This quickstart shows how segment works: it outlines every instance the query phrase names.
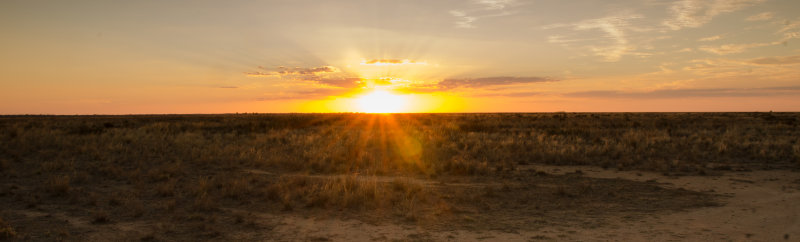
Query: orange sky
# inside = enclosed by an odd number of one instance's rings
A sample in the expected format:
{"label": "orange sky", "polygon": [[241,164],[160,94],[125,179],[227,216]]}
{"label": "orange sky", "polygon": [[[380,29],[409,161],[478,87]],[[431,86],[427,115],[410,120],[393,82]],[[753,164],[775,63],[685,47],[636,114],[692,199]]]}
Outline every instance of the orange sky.
{"label": "orange sky", "polygon": [[459,112],[750,111],[800,111],[800,2],[793,0],[752,0],[550,1],[540,0],[376,1],[26,1],[0,1],[0,114],[103,114],[277,112]]}

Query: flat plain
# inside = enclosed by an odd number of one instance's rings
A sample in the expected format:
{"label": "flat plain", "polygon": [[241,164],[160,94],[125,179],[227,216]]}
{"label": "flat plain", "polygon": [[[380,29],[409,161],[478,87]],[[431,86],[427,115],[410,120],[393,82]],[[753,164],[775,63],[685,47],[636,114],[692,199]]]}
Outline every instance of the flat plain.
{"label": "flat plain", "polygon": [[121,240],[168,241],[227,240],[328,241],[399,241],[664,240],[794,240],[800,237],[800,212],[793,201],[800,201],[800,113],[483,113],[479,114],[259,114],[81,116],[0,116],[0,239],[40,241],[117,241]]}

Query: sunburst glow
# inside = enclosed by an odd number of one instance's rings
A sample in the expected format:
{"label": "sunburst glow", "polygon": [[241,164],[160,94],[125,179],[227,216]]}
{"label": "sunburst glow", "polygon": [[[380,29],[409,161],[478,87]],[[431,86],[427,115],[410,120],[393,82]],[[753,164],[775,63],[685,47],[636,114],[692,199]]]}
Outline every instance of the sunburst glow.
{"label": "sunburst glow", "polygon": [[394,94],[385,90],[376,90],[362,96],[357,100],[359,108],[359,111],[369,113],[391,113],[402,112],[406,108],[408,100],[405,96]]}

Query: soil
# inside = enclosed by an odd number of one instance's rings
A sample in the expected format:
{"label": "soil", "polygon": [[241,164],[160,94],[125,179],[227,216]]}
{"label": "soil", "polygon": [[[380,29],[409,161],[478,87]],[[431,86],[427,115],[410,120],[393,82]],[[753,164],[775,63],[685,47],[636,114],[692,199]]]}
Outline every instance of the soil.
{"label": "soil", "polygon": [[[542,240],[593,241],[623,240],[646,241],[790,241],[800,238],[800,215],[796,201],[800,201],[800,172],[784,170],[733,171],[703,176],[683,176],[637,171],[624,171],[587,166],[553,166],[533,165],[521,167],[505,176],[468,177],[400,178],[407,182],[418,184],[451,199],[453,211],[439,215],[422,215],[412,218],[366,212],[334,211],[316,209],[284,211],[258,210],[233,206],[221,209],[224,214],[247,214],[246,222],[227,227],[209,228],[204,238],[217,240],[324,241],[534,241]],[[19,240],[52,240],[56,238],[85,241],[140,240],[195,240],[197,236],[188,234],[170,220],[136,219],[121,221],[103,221],[102,216],[87,214],[79,206],[43,205],[30,208],[5,200],[0,216],[20,234]],[[357,176],[379,182],[394,182],[398,177]],[[341,177],[336,175],[279,174],[282,176],[307,176],[321,179]],[[266,171],[244,169],[243,173],[280,176]],[[582,186],[587,187],[582,190],[571,189]],[[244,226],[251,229],[231,229]]]}
{"label": "soil", "polygon": [[589,229],[576,217],[565,224],[547,225],[530,229],[523,228],[515,231],[455,229],[440,228],[435,230],[418,226],[386,223],[378,224],[365,223],[355,219],[345,220],[334,218],[319,219],[289,215],[262,215],[266,220],[279,221],[268,239],[287,241],[301,240],[314,241],[476,241],[536,241],[540,240],[577,241],[616,241],[621,240],[648,241],[791,241],[800,237],[800,210],[796,203],[800,198],[800,173],[783,170],[733,172],[711,176],[667,176],[652,172],[607,170],[602,168],[583,166],[531,166],[520,168],[542,171],[552,174],[570,174],[579,171],[586,177],[656,183],[667,189],[681,189],[721,195],[722,205],[672,212],[656,212],[643,216],[633,213],[610,213],[602,225]]}

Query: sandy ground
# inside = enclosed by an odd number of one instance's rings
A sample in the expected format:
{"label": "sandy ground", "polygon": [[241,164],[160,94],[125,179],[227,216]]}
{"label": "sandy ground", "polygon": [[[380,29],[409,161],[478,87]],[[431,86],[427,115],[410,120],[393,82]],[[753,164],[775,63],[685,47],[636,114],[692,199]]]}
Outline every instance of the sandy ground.
{"label": "sandy ground", "polygon": [[633,220],[624,218],[609,221],[606,225],[591,229],[587,229],[577,226],[548,226],[531,230],[521,230],[512,232],[494,231],[439,230],[435,231],[425,228],[405,225],[387,224],[370,224],[355,220],[342,220],[333,218],[317,219],[299,216],[279,216],[268,214],[257,215],[266,221],[278,221],[266,239],[285,241],[421,241],[429,240],[442,241],[534,241],[538,240],[603,241],[631,240],[636,241],[800,241],[800,194],[800,173],[782,170],[731,172],[713,176],[667,176],[651,172],[605,170],[597,167],[565,166],[529,166],[520,169],[534,169],[553,174],[571,173],[580,170],[586,176],[594,178],[618,178],[637,181],[655,181],[667,188],[679,188],[723,195],[722,206],[665,214],[656,214]]}

